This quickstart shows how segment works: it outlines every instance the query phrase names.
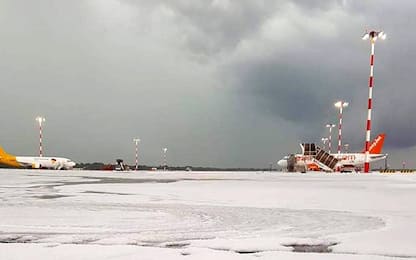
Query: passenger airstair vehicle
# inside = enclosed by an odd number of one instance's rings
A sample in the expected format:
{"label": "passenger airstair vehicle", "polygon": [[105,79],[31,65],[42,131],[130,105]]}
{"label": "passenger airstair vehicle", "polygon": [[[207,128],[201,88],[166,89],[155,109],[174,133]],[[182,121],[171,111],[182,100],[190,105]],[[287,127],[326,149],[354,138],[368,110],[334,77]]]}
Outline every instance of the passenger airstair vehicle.
{"label": "passenger airstair vehicle", "polygon": [[314,162],[321,168],[325,171],[332,172],[334,171],[338,162],[338,159],[337,159],[332,155],[327,152],[323,149],[313,143],[305,143],[301,144],[303,152],[303,155],[307,155],[312,157]]}

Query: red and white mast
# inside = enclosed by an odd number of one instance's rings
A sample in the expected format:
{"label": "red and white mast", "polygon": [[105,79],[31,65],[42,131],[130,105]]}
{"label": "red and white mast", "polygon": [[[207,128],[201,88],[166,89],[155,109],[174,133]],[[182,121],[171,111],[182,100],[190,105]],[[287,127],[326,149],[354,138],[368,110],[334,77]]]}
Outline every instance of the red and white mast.
{"label": "red and white mast", "polygon": [[374,53],[375,43],[378,38],[385,39],[387,35],[382,31],[379,32],[375,31],[370,31],[363,36],[362,39],[365,40],[369,39],[371,44],[370,65],[369,87],[368,104],[368,109],[366,127],[365,150],[365,155],[364,172],[367,173],[370,171],[369,155],[369,151],[371,134],[371,126],[372,104],[372,96],[374,81]]}
{"label": "red and white mast", "polygon": [[39,157],[42,157],[43,156],[42,143],[42,123],[45,122],[45,118],[41,116],[37,116],[39,117],[36,117],[36,121],[38,122],[39,126]]}
{"label": "red and white mast", "polygon": [[168,148],[164,148],[162,149],[163,153],[163,170],[166,171],[167,169],[167,152]]}
{"label": "red and white mast", "polygon": [[321,137],[321,141],[322,141],[324,146],[324,150],[326,150],[326,143],[327,143],[329,139],[327,137],[323,137],[322,139]]}
{"label": "red and white mast", "polygon": [[341,153],[342,145],[342,122],[343,108],[345,108],[350,104],[347,102],[343,101],[339,101],[334,104],[335,106],[335,107],[339,108],[339,117],[338,134],[338,146],[337,151],[339,155]]}
{"label": "red and white mast", "polygon": [[336,126],[335,124],[327,124],[326,127],[329,128],[329,134],[328,141],[329,145],[328,143],[329,149],[328,147],[329,151],[328,149],[329,154],[331,154],[332,146],[332,128]]}
{"label": "red and white mast", "polygon": [[139,170],[138,169],[138,144],[140,141],[140,139],[138,138],[134,138],[133,141],[135,144],[135,171]]}

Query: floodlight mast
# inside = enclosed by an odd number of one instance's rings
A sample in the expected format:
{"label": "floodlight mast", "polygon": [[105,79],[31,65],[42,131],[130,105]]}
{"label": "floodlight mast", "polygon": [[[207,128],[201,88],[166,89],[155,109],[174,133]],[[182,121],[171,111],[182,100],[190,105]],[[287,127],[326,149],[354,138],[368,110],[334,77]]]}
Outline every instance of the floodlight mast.
{"label": "floodlight mast", "polygon": [[370,67],[369,86],[368,105],[368,109],[366,127],[365,149],[365,153],[364,172],[367,173],[370,171],[369,155],[369,151],[371,134],[371,126],[372,104],[372,96],[374,81],[374,61],[375,53],[374,51],[375,47],[375,43],[379,37],[382,40],[386,39],[386,34],[382,31],[371,31],[364,34],[362,38],[364,40],[370,40],[371,45],[370,62]]}
{"label": "floodlight mast", "polygon": [[336,126],[335,124],[327,124],[326,127],[329,128],[328,146],[328,150],[329,149],[328,151],[331,155],[332,145],[332,128]]}
{"label": "floodlight mast", "polygon": [[140,139],[138,138],[134,138],[133,141],[135,144],[135,171],[139,170],[138,169],[138,144],[140,141]]}
{"label": "floodlight mast", "polygon": [[163,168],[165,172],[167,168],[167,152],[168,148],[163,148]]}
{"label": "floodlight mast", "polygon": [[337,151],[339,155],[341,153],[342,141],[342,124],[343,108],[344,108],[348,107],[349,103],[344,101],[339,101],[334,104],[335,107],[339,108],[339,117],[338,134],[338,147]]}
{"label": "floodlight mast", "polygon": [[326,148],[326,143],[327,143],[329,139],[325,137],[324,137],[320,139],[322,140],[320,141],[322,141],[324,146],[324,151]]}
{"label": "floodlight mast", "polygon": [[45,122],[45,117],[41,116],[37,116],[35,120],[38,122],[39,126],[39,157],[43,157],[42,139],[42,123]]}

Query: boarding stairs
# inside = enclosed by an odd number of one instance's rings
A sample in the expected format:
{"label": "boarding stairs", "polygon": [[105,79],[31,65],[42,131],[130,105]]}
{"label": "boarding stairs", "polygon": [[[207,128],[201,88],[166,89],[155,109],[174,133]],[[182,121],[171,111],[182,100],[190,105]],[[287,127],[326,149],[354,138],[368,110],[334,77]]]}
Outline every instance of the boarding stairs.
{"label": "boarding stairs", "polygon": [[323,149],[313,143],[303,143],[302,146],[304,155],[312,156],[313,160],[316,164],[325,171],[330,171],[330,172],[334,171],[338,162],[338,159],[337,159],[332,155],[327,152]]}

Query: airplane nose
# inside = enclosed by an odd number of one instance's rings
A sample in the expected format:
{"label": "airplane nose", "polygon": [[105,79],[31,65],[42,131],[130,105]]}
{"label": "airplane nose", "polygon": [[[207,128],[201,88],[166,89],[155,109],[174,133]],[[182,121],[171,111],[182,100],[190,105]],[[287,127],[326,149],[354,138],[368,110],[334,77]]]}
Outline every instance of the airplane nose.
{"label": "airplane nose", "polygon": [[279,160],[277,164],[281,167],[287,167],[287,160],[282,159],[280,160]]}

